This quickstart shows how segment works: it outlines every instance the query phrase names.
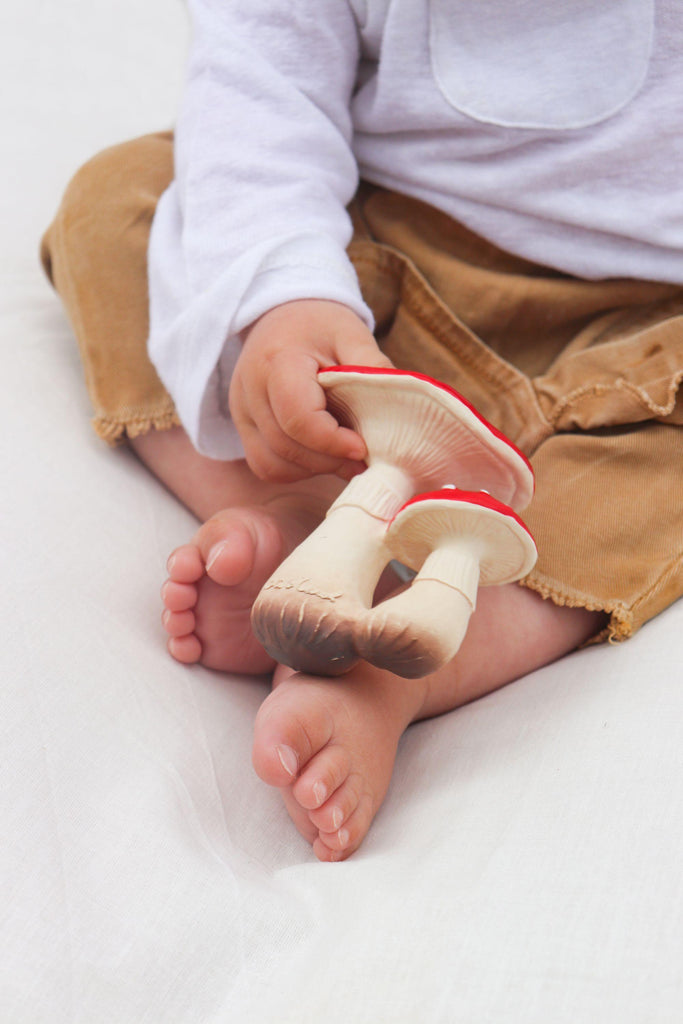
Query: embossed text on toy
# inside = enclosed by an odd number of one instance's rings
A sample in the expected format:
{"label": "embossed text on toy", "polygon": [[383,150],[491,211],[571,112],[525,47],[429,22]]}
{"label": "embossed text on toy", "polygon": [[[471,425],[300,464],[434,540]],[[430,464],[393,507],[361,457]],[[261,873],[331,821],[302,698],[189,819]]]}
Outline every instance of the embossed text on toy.
{"label": "embossed text on toy", "polygon": [[315,597],[333,603],[343,597],[343,593],[328,594],[314,588],[311,580],[306,578],[297,582],[283,579],[273,579],[267,582],[263,588],[265,590],[292,590],[305,595]]}

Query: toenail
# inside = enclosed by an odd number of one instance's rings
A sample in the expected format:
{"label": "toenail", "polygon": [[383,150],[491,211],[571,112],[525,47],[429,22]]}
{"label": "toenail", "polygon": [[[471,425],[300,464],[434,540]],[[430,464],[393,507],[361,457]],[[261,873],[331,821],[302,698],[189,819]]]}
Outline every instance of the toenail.
{"label": "toenail", "polygon": [[339,807],[334,807],[332,814],[332,825],[335,830],[339,829],[343,822],[344,818],[342,811]]}
{"label": "toenail", "polygon": [[278,746],[276,749],[280,762],[285,770],[290,776],[295,777],[298,770],[298,759],[293,749],[287,746]]}
{"label": "toenail", "polygon": [[327,787],[321,782],[316,782],[312,788],[313,795],[316,802],[316,806],[320,806],[325,800],[327,796]]}
{"label": "toenail", "polygon": [[337,834],[338,840],[341,847],[344,847],[348,845],[350,837],[348,829],[340,829]]}
{"label": "toenail", "polygon": [[228,544],[224,541],[213,546],[210,550],[208,554],[206,565],[207,570],[211,569],[216,560],[222,555]]}

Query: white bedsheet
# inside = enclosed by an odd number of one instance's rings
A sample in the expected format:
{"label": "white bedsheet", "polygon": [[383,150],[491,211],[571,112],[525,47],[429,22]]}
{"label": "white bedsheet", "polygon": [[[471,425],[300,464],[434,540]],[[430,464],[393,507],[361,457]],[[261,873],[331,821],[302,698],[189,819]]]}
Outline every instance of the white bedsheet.
{"label": "white bedsheet", "polygon": [[24,0],[0,11],[2,146],[0,203],[1,499],[0,787],[0,1024],[384,1024],[674,1024],[683,1020],[683,603],[672,607],[625,645],[581,652],[457,713],[413,727],[404,738],[391,791],[362,850],[344,865],[320,865],[293,829],[277,795],[258,780],[250,766],[251,726],[267,684],[177,666],[165,654],[157,595],[168,551],[193,531],[193,519],[122,450],[111,453],[94,437],[72,333],[37,263],[38,240],[72,171],[100,147],[173,122],[186,40],[185,10],[172,0],[66,1]]}

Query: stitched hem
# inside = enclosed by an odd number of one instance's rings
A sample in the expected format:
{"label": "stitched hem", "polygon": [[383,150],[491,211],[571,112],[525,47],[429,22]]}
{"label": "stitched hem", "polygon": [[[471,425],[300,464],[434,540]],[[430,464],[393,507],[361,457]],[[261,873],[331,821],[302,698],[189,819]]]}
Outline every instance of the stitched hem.
{"label": "stitched hem", "polygon": [[583,644],[584,647],[603,642],[614,644],[627,640],[646,623],[683,596],[683,555],[679,552],[660,574],[653,584],[629,606],[617,600],[603,600],[560,584],[555,580],[535,571],[519,582],[543,598],[552,600],[557,606],[583,607],[591,611],[602,611],[610,616],[607,626]]}
{"label": "stitched hem", "polygon": [[672,374],[668,387],[666,404],[657,404],[648,393],[645,388],[623,378],[618,378],[612,383],[587,384],[574,390],[558,401],[551,415],[546,418],[555,428],[567,409],[578,406],[582,400],[605,396],[610,393],[619,392],[627,394],[634,398],[652,418],[664,421],[673,414],[677,401],[677,395],[683,379],[683,370]]}
{"label": "stitched hem", "polygon": [[134,438],[147,433],[152,430],[167,430],[182,425],[173,405],[151,410],[145,413],[123,413],[117,417],[98,415],[93,418],[92,423],[95,431],[99,437],[112,447],[118,446],[128,438]]}
{"label": "stitched hem", "polygon": [[621,602],[601,600],[593,596],[565,587],[561,587],[557,582],[539,574],[531,574],[520,581],[520,585],[537,593],[544,599],[550,599],[555,604],[562,607],[580,607],[590,611],[599,611],[610,615],[609,623],[600,631],[581,645],[581,648],[601,643],[617,644],[630,638],[636,630],[633,611]]}

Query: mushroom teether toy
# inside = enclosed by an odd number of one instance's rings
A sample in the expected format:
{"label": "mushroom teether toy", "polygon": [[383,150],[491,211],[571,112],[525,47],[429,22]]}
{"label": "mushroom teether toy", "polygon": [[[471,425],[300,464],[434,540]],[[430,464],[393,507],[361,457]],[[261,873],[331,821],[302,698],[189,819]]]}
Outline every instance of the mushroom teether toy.
{"label": "mushroom teether toy", "polygon": [[422,676],[448,662],[459,649],[475,604],[478,586],[512,582],[527,574],[536,562],[536,547],[529,531],[511,508],[483,492],[473,493],[450,488],[414,497],[402,507],[387,527],[386,542],[393,556],[418,572],[411,586],[400,594],[377,605],[363,620],[362,630],[356,637],[357,651],[370,662],[405,677]]}
{"label": "mushroom teether toy", "polygon": [[[486,490],[516,510],[527,506],[533,492],[533,471],[522,453],[451,388],[424,375],[393,369],[339,366],[320,371],[318,379],[327,392],[328,406],[339,420],[360,432],[368,449],[367,470],[353,478],[330,509],[324,522],[291,554],[265,584],[252,609],[253,632],[273,658],[299,670],[334,676],[348,670],[359,658],[357,639],[361,635],[365,658],[373,660],[368,648],[368,629],[364,627],[380,575],[393,556],[387,544],[387,524],[415,493],[432,491],[453,483],[465,491]],[[387,642],[382,629],[375,634],[378,645]]]}

